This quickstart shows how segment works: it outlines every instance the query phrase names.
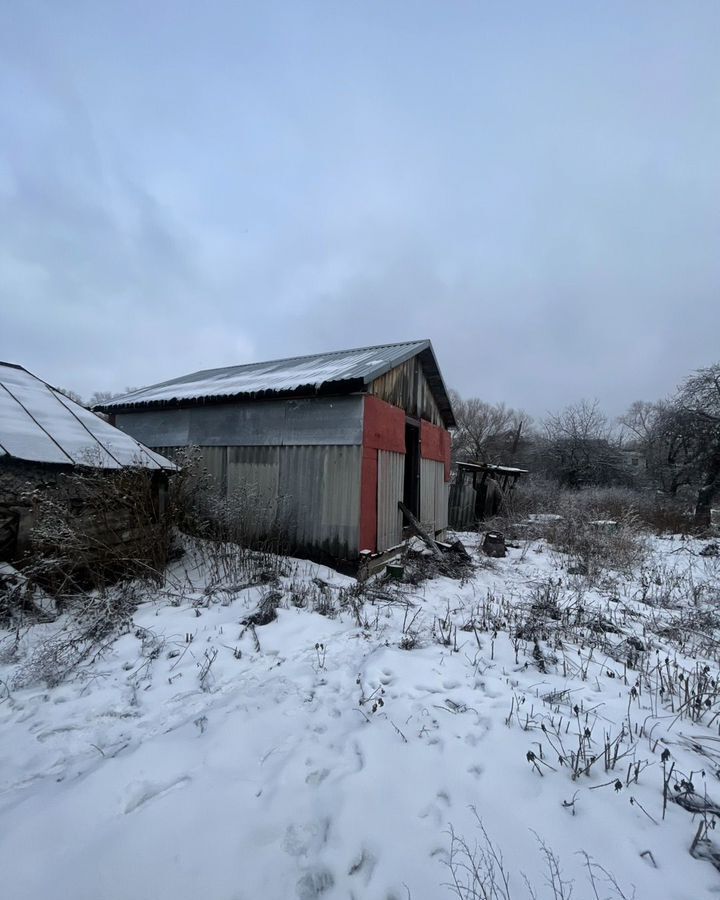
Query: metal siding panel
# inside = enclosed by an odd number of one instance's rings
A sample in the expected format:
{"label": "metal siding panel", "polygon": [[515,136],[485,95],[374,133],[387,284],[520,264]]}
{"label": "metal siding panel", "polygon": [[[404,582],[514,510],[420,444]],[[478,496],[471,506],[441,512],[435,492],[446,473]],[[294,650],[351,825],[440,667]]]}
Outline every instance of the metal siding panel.
{"label": "metal siding panel", "polygon": [[435,480],[435,500],[436,530],[445,530],[448,526],[448,515],[449,485],[445,481],[445,467],[444,463],[436,463]]}
{"label": "metal siding panel", "polygon": [[201,446],[257,446],[281,444],[285,418],[285,404],[281,401],[276,403],[267,402],[255,404],[240,403],[194,407],[188,410],[190,417],[188,440],[190,445]]}
{"label": "metal siding panel", "polygon": [[150,446],[270,446],[293,445],[358,445],[362,443],[363,425],[363,398],[359,396],[292,400],[248,401],[180,409],[167,409],[117,414],[117,427]]}
{"label": "metal siding panel", "polygon": [[362,446],[293,446],[289,447],[258,447],[202,448],[201,453],[207,469],[230,498],[245,490],[257,526],[253,529],[250,517],[246,526],[249,537],[260,538],[270,534],[280,535],[289,551],[322,552],[339,559],[355,559],[359,553],[360,487]]}
{"label": "metal siding panel", "polygon": [[449,525],[456,530],[462,530],[473,527],[476,525],[475,512],[476,493],[472,485],[472,480],[456,475],[456,481],[450,486],[449,497]]}
{"label": "metal siding panel", "polygon": [[286,499],[287,515],[286,527],[290,543],[298,548],[325,552],[337,558],[351,559],[357,556],[359,543],[361,446],[294,446],[280,448],[279,494]]}
{"label": "metal siding panel", "polygon": [[421,458],[420,475],[420,521],[429,528],[434,527],[435,517],[435,490],[434,467],[435,461]]}
{"label": "metal siding panel", "polygon": [[447,528],[448,502],[448,493],[444,478],[446,473],[444,463],[435,460],[421,459],[420,511],[420,522],[437,531]]}
{"label": "metal siding panel", "polygon": [[211,448],[202,448],[202,458],[207,471],[217,488],[220,495],[225,495],[227,487],[227,455],[226,448],[222,447]]}
{"label": "metal siding panel", "polygon": [[118,428],[150,447],[182,447],[189,446],[190,410],[169,409],[167,410],[150,410],[146,412],[118,413],[115,418],[115,423]]}
{"label": "metal siding panel", "polygon": [[237,507],[238,515],[243,517],[245,530],[249,538],[258,539],[268,537],[282,531],[283,504],[278,492],[279,478],[279,447],[227,447],[227,460],[226,497]]}
{"label": "metal siding panel", "polygon": [[397,452],[378,450],[377,523],[377,551],[381,552],[400,543],[402,539],[402,514],[398,506],[398,501],[403,499],[405,455]]}
{"label": "metal siding panel", "polygon": [[322,552],[339,559],[355,559],[359,549],[361,446],[293,446],[289,447],[201,447],[202,459],[208,471],[228,499],[237,505],[237,513],[243,517],[243,532],[251,541],[278,535],[289,551]]}
{"label": "metal siding panel", "polygon": [[362,444],[363,430],[363,396],[351,396],[349,397],[321,398],[285,401],[286,413],[282,444],[287,445],[327,445],[342,446]]}

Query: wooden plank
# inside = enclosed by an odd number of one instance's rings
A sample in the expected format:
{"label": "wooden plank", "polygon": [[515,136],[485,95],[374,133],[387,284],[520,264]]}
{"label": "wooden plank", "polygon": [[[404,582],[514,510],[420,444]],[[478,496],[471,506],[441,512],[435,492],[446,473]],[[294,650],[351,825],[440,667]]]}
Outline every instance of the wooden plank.
{"label": "wooden plank", "polygon": [[426,545],[437,559],[442,559],[442,554],[436,542],[421,525],[414,515],[402,501],[398,501],[398,506],[401,510],[411,529]]}

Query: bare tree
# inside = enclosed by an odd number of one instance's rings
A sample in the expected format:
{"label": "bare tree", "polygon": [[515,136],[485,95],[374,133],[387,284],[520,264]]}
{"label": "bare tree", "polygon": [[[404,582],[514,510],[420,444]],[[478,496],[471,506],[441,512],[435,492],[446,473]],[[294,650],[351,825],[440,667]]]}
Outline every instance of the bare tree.
{"label": "bare tree", "polygon": [[665,493],[676,495],[680,488],[697,483],[697,461],[698,449],[692,439],[692,428],[688,428],[688,417],[674,401],[635,401],[624,415],[618,418],[625,436],[629,435],[644,457],[646,474],[654,485]]}
{"label": "bare tree", "polygon": [[506,462],[512,460],[517,449],[521,438],[531,423],[531,419],[525,412],[508,407],[503,404],[491,404],[476,397],[464,399],[455,391],[450,391],[451,399],[457,424],[453,437],[453,451],[455,459],[467,461],[496,462]]}
{"label": "bare tree", "polygon": [[76,392],[70,389],[66,389],[61,387],[55,389],[60,393],[77,403],[81,405],[85,405],[83,400],[81,396]]}
{"label": "bare tree", "polygon": [[662,408],[662,403],[637,400],[632,403],[627,412],[617,419],[620,423],[640,446],[645,447],[656,439],[658,421]]}
{"label": "bare tree", "polygon": [[720,363],[697,371],[683,382],[672,399],[653,403],[637,401],[620,420],[625,429],[635,438],[646,456],[648,472],[657,486],[669,494],[676,494],[680,488],[689,487],[697,491],[695,507],[695,522],[698,527],[706,527],[710,524],[712,500],[720,490]]}
{"label": "bare tree", "polygon": [[122,395],[133,392],[140,388],[137,387],[126,386],[125,390],[120,392],[104,391],[95,391],[91,396],[88,405],[91,408],[104,404]]}
{"label": "bare tree", "polygon": [[90,396],[89,405],[92,408],[98,405],[108,402],[118,395],[110,391],[96,391]]}
{"label": "bare tree", "polygon": [[695,524],[700,527],[709,527],[711,520],[711,509],[714,498],[720,489],[720,362],[709,367],[700,369],[682,383],[673,403],[675,421],[688,449],[687,456],[695,467],[699,484],[695,510]]}
{"label": "bare tree", "polygon": [[576,404],[568,406],[557,413],[548,415],[543,424],[543,436],[540,447],[542,466],[551,477],[570,487],[579,487],[589,484],[608,484],[621,478],[622,468],[617,437],[597,401],[583,400]]}

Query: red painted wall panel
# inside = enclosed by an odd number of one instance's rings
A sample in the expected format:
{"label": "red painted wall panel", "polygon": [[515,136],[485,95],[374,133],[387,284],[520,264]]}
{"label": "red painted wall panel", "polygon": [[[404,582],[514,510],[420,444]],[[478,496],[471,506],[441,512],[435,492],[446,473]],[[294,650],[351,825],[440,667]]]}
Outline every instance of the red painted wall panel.
{"label": "red painted wall panel", "polygon": [[[364,409],[363,450],[361,480],[360,538],[360,550],[377,551],[377,512],[378,450],[384,450],[405,453],[405,411],[371,395],[366,395]],[[450,446],[451,438],[449,432],[421,419],[421,456],[445,463],[445,480],[450,481]]]}
{"label": "red painted wall panel", "polygon": [[364,415],[363,446],[369,448],[405,453],[405,411],[371,395],[365,396]]}
{"label": "red painted wall panel", "polygon": [[377,490],[378,468],[378,449],[364,447],[362,458],[360,510],[360,550],[369,550],[374,552],[377,548]]}
{"label": "red painted wall panel", "polygon": [[445,463],[445,480],[450,481],[450,461],[451,437],[449,432],[424,420],[421,420],[421,457]]}
{"label": "red painted wall panel", "polygon": [[360,550],[370,550],[375,552],[377,548],[377,503],[378,449],[405,453],[405,415],[404,411],[372,395],[367,395],[364,399],[363,452],[361,478],[360,528]]}

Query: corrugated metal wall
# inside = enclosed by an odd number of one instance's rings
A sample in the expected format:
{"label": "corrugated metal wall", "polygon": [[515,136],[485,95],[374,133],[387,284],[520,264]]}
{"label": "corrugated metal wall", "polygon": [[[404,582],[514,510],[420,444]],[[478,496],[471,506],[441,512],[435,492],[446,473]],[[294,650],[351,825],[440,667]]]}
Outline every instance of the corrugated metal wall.
{"label": "corrugated metal wall", "polygon": [[400,543],[402,539],[402,514],[398,506],[398,501],[403,500],[405,455],[397,452],[378,450],[377,527],[377,550],[381,552]]}
{"label": "corrugated metal wall", "polygon": [[117,413],[116,426],[149,447],[214,446],[262,446],[357,445],[362,443],[363,427],[363,399],[359,396],[253,401],[235,401],[231,403],[201,405],[180,409],[151,409],[140,412]]}
{"label": "corrugated metal wall", "polygon": [[476,493],[472,485],[472,479],[461,476],[456,476],[456,480],[450,486],[449,509],[449,524],[452,529],[463,530],[474,527],[476,523],[475,509]]}
{"label": "corrugated metal wall", "polygon": [[443,462],[421,458],[420,497],[420,519],[423,524],[438,531],[447,528],[448,506],[448,486],[445,482],[445,467]]}
{"label": "corrugated metal wall", "polygon": [[444,530],[448,528],[449,483],[445,481],[445,468],[444,463],[440,463],[441,469],[439,473],[436,468],[435,473],[436,497],[435,502],[436,526],[436,530]]}
{"label": "corrugated metal wall", "polygon": [[327,446],[305,447],[280,447],[279,496],[289,513],[288,532],[299,548],[310,547],[316,548],[338,558],[356,558],[359,548],[360,486],[362,446]]}
{"label": "corrugated metal wall", "polygon": [[232,447],[203,447],[199,449],[207,469],[230,504],[240,532],[249,540],[258,540],[277,535],[288,551],[321,551],[338,559],[354,559],[359,549],[361,446],[341,446]]}

